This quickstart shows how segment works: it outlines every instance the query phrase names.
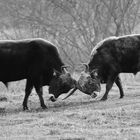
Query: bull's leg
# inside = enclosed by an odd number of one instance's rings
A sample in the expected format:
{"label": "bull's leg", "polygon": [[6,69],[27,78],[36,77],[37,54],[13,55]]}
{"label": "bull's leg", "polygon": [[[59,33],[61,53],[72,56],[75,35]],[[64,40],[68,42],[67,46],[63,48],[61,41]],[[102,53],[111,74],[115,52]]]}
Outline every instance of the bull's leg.
{"label": "bull's leg", "polygon": [[109,76],[106,84],[106,90],[104,95],[101,99],[102,101],[107,100],[108,94],[113,85],[114,82],[117,76],[118,75],[113,74]]}
{"label": "bull's leg", "polygon": [[23,110],[28,110],[28,108],[27,104],[28,98],[32,90],[33,86],[32,81],[28,79],[27,79],[25,91],[25,95],[23,103]]}
{"label": "bull's leg", "polygon": [[119,89],[120,93],[120,98],[123,98],[124,94],[122,86],[120,77],[118,76],[115,81],[115,82]]}
{"label": "bull's leg", "polygon": [[42,109],[46,109],[47,108],[44,102],[43,95],[43,89],[41,83],[42,83],[41,80],[36,80],[35,84],[34,82],[35,89],[39,97],[40,102]]}

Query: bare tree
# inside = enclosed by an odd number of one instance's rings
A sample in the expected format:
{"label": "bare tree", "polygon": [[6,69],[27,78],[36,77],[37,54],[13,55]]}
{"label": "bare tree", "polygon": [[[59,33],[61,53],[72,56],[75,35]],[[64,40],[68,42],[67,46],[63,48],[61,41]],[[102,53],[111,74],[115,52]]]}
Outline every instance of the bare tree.
{"label": "bare tree", "polygon": [[15,39],[33,37],[41,37],[49,40],[58,46],[61,54],[65,62],[75,65],[81,62],[87,62],[90,57],[90,53],[94,46],[101,40],[106,37],[114,35],[116,36],[121,35],[133,33],[134,29],[138,25],[140,21],[139,16],[140,0],[78,0],[80,1],[72,0],[20,0],[6,0],[1,2],[0,3],[0,7],[4,7],[1,11],[6,11],[5,19],[0,22],[0,31],[1,35],[9,39],[10,38]]}

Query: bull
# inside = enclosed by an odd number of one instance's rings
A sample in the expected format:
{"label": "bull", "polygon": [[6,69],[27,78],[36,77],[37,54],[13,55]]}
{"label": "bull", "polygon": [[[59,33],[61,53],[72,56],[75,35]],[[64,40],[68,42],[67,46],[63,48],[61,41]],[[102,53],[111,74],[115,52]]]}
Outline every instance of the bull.
{"label": "bull", "polygon": [[[15,40],[4,40],[0,41],[0,66],[1,64],[0,73],[0,81],[4,83],[7,87],[8,86],[8,82],[16,81],[24,79],[26,79],[25,96],[23,102],[23,110],[28,110],[28,108],[27,104],[28,98],[33,88],[34,87],[39,97],[41,107],[44,109],[47,108],[44,102],[43,95],[42,87],[46,85],[50,86],[51,90],[52,89],[55,79],[57,83],[62,83],[58,85],[60,86],[55,87],[56,90],[52,92],[53,95],[57,94],[61,95],[63,93],[67,92],[73,87],[72,83],[75,83],[75,80],[71,78],[71,77],[70,73],[66,70],[65,66],[61,59],[57,49],[54,45],[47,41],[43,39],[37,38],[33,39]],[[62,87],[63,85],[63,91],[62,89],[61,85]],[[69,85],[69,81],[71,82]]]}
{"label": "bull", "polygon": [[[87,80],[83,81],[83,84],[80,84],[80,90],[84,92],[89,91],[89,87],[91,88],[90,92],[85,92],[88,94],[92,96],[95,92],[99,92],[100,90],[100,84],[104,83],[106,84],[106,88],[105,93],[101,99],[102,100],[106,100],[108,96],[108,94],[114,83],[118,86],[120,93],[120,98],[123,98],[124,94],[121,82],[119,75],[121,73],[131,73],[135,74],[140,71],[140,36],[139,34],[135,34],[133,35],[129,35],[117,37],[110,37],[98,43],[93,49],[91,53],[90,61],[86,64],[86,69],[83,76]],[[90,86],[88,83],[89,76],[91,80],[92,78],[93,84]],[[79,86],[77,86],[66,98],[73,94]],[[88,86],[86,89],[86,84],[88,84]],[[81,75],[79,80],[80,82],[81,77]],[[93,85],[95,87],[97,88],[93,88]],[[83,90],[83,87],[85,89],[87,90]]]}

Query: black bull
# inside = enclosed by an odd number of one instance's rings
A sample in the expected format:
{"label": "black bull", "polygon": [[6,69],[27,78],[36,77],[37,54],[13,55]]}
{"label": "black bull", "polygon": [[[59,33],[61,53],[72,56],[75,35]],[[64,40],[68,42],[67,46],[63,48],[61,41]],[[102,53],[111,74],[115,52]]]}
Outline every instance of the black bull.
{"label": "black bull", "polygon": [[[25,95],[23,103],[23,110],[28,109],[27,105],[27,101],[33,87],[34,87],[39,97],[41,106],[42,108],[46,108],[46,105],[44,104],[44,100],[42,96],[43,92],[42,91],[42,86],[46,85],[53,86],[53,82],[50,82],[54,79],[59,79],[63,85],[63,90],[59,90],[59,88],[61,88],[61,84],[56,88],[60,91],[57,93],[57,97],[61,94],[65,92],[68,92],[72,87],[72,83],[71,81],[70,86],[65,79],[65,77],[71,80],[70,74],[64,73],[62,72],[64,71],[62,67],[64,66],[64,63],[62,62],[57,49],[55,46],[47,41],[37,38],[39,39],[31,39],[25,40],[11,41],[5,40],[7,41],[0,41],[0,81],[1,81],[7,86],[7,82],[15,81],[23,79],[27,79],[25,91]],[[63,83],[62,82],[64,77],[65,83],[66,86],[67,84],[67,88],[65,88]],[[54,74],[54,70],[58,71],[59,74],[56,74],[56,76],[52,75]],[[52,94],[56,95],[56,92],[52,92]],[[62,78],[59,76],[63,75]],[[68,78],[67,77],[68,74]]]}
{"label": "black bull", "polygon": [[[106,83],[106,90],[104,95],[101,100],[106,100],[109,92],[112,87],[114,82],[115,82],[119,89],[120,93],[120,98],[123,98],[124,94],[123,90],[119,76],[120,73],[131,73],[136,74],[139,70],[140,72],[140,35],[128,35],[124,36],[116,37],[111,37],[104,40],[98,43],[94,48],[91,53],[91,57],[89,62],[86,67],[90,68],[86,70],[86,72],[93,80],[97,81],[97,80],[101,82],[94,82],[99,85],[95,86],[100,88],[99,84],[102,83]],[[66,98],[73,94],[74,92],[78,87],[74,89]],[[96,90],[93,90],[94,93],[97,90],[99,91],[100,90],[96,88]],[[93,94],[93,93],[89,93],[89,95]],[[96,74],[95,72],[96,70]]]}

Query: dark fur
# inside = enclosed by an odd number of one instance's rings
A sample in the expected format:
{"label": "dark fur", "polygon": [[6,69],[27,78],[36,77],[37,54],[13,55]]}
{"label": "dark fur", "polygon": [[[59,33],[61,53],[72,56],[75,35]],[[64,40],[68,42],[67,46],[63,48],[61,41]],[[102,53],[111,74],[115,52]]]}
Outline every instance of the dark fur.
{"label": "dark fur", "polygon": [[50,83],[49,89],[49,93],[54,95],[53,96],[53,97],[50,98],[52,102],[53,101],[57,101],[55,100],[63,93],[67,93],[70,89],[74,88],[76,84],[76,80],[71,77],[70,73],[64,73],[60,75],[58,73],[55,77],[54,75]]}
{"label": "dark fur", "polygon": [[60,72],[61,74],[61,66],[63,66],[64,65],[59,55],[57,48],[52,44],[42,39],[27,39],[29,40],[10,41],[8,40],[4,41],[0,41],[0,81],[1,81],[7,86],[7,82],[15,81],[23,79],[27,79],[25,91],[25,95],[23,103],[23,109],[28,109],[27,105],[27,101],[33,87],[35,87],[37,93],[39,97],[41,105],[42,108],[46,108],[42,95],[42,86],[47,85],[49,85],[50,81],[52,80],[53,76],[54,69]]}
{"label": "dark fur", "polygon": [[140,35],[127,35],[129,36],[114,37],[108,38],[102,41],[96,45],[91,54],[91,59],[89,63],[88,62],[89,67],[89,71],[91,72],[95,69],[99,70],[98,71],[98,75],[101,82],[102,83],[106,83],[106,90],[104,95],[101,100],[106,100],[109,92],[112,87],[114,82],[116,83],[119,88],[120,92],[120,97],[121,99],[124,95],[121,83],[119,76],[119,73],[132,73],[136,74],[139,70],[140,72]]}

